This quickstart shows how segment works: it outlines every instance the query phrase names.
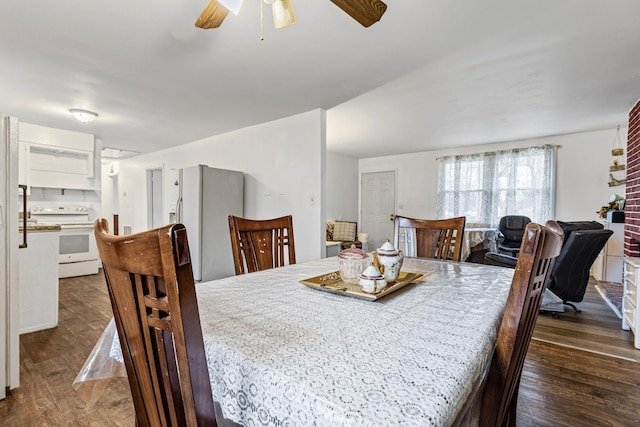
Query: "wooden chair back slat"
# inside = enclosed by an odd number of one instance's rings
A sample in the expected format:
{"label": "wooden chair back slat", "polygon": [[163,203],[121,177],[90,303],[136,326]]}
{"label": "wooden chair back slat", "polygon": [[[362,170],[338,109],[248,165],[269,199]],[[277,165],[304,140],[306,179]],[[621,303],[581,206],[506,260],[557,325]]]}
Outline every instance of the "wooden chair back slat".
{"label": "wooden chair back slat", "polygon": [[229,215],[230,235],[236,275],[268,269],[296,263],[295,256],[295,246],[292,219],[291,215],[283,217],[265,220],[252,220]]}
{"label": "wooden chair back slat", "polygon": [[[456,261],[460,261],[462,250],[462,243],[466,218],[460,217],[446,219],[432,220],[417,219],[400,216],[395,216],[394,239],[394,245],[399,249],[404,249],[405,255],[412,254],[421,258],[431,258],[444,260],[449,259]],[[415,241],[411,241],[405,237],[413,230],[415,231],[416,236]],[[400,239],[401,231],[405,234],[404,248]]]}
{"label": "wooden chair back slat", "polygon": [[184,225],[176,224],[132,235],[120,236],[110,235],[106,219],[98,219],[95,224],[95,236],[108,288],[136,412],[136,426],[216,426],[216,421],[199,316],[186,232]]}
{"label": "wooden chair back slat", "polygon": [[480,418],[480,427],[500,427],[506,425],[515,426],[518,388],[524,362],[544,293],[555,259],[560,253],[563,237],[559,234],[538,224],[531,223],[526,226],[514,275],[503,317],[499,328],[496,346],[482,398]]}

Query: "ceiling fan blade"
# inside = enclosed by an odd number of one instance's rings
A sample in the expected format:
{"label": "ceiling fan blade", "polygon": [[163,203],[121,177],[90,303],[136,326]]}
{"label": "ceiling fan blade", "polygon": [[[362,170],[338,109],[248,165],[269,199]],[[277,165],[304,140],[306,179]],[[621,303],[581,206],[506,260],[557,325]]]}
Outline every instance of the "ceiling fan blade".
{"label": "ceiling fan blade", "polygon": [[226,17],[229,11],[216,0],[210,0],[208,4],[202,12],[196,21],[195,26],[203,29],[218,28],[222,23]]}
{"label": "ceiling fan blade", "polygon": [[380,0],[330,0],[336,5],[353,18],[365,27],[368,27],[381,19],[387,8],[386,4]]}

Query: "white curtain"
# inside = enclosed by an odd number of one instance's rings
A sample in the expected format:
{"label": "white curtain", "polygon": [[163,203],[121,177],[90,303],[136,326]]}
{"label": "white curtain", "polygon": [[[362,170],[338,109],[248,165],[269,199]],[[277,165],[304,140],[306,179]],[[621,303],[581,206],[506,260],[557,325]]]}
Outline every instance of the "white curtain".
{"label": "white curtain", "polygon": [[541,224],[554,217],[555,183],[555,162],[556,146],[541,146],[460,156],[451,156],[439,158],[439,178],[437,212],[439,218],[466,216],[467,227],[497,227],[501,217],[507,215],[524,215]]}

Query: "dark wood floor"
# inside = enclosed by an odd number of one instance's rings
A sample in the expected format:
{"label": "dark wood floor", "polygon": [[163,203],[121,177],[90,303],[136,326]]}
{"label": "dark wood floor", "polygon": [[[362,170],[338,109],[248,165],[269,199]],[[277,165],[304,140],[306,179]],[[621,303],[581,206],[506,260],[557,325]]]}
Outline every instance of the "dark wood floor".
{"label": "dark wood floor", "polygon": [[554,317],[549,314],[539,315],[523,371],[520,390],[517,421],[519,426],[640,426],[640,350],[634,349],[632,332],[621,330],[621,321],[601,298],[592,279],[582,302],[577,304],[581,312],[577,313],[570,309]]}
{"label": "dark wood floor", "polygon": [[621,329],[621,321],[603,300],[596,288],[596,282],[592,279],[588,287],[583,301],[577,304],[581,312],[577,313],[569,308],[563,313],[559,313],[557,319],[548,314],[541,314],[538,319],[533,338],[543,341],[547,341],[581,349],[586,349],[592,351],[640,362],[640,351],[633,346],[633,333]]}
{"label": "dark wood floor", "polygon": [[[540,316],[525,365],[521,382],[517,423],[519,427],[540,426],[639,426],[640,419],[640,364],[627,359],[637,358],[637,351],[630,346],[630,333],[619,330],[619,322],[594,290],[590,289],[584,302],[580,306],[583,310],[581,314],[566,313],[556,318]],[[88,407],[71,385],[111,316],[108,298],[102,275],[96,275],[60,280],[59,327],[21,336],[21,387],[12,391],[9,397],[0,403],[0,426],[134,426],[133,407],[127,382],[122,378],[112,380],[97,403]],[[622,354],[624,358],[608,356],[600,353]],[[560,346],[551,342],[569,343],[572,347]],[[623,351],[616,351],[615,346],[620,347]]]}
{"label": "dark wood floor", "polygon": [[112,316],[109,298],[102,274],[60,280],[59,323],[57,328],[21,335],[20,340],[21,371],[19,388],[12,390],[8,398],[0,402],[0,426],[135,426],[133,406],[127,380],[121,377],[110,381],[101,399],[89,408],[72,387],[73,382],[98,339]]}

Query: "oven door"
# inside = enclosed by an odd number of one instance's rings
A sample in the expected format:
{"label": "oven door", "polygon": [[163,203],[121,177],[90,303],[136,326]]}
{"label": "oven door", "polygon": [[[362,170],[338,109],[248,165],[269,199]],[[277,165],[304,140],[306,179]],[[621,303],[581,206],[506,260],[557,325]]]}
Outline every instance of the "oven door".
{"label": "oven door", "polygon": [[59,263],[69,263],[96,260],[98,259],[97,249],[93,230],[93,226],[69,226],[61,225],[61,230],[59,234]]}

